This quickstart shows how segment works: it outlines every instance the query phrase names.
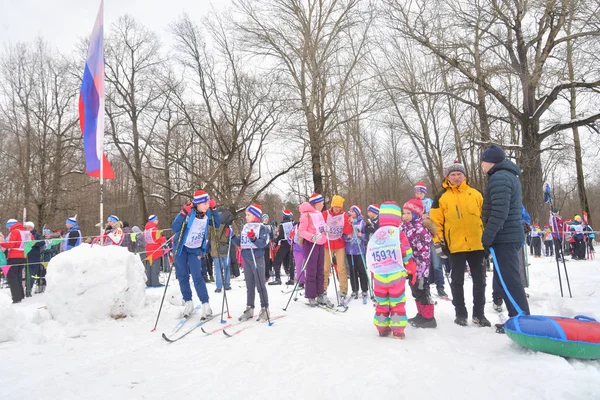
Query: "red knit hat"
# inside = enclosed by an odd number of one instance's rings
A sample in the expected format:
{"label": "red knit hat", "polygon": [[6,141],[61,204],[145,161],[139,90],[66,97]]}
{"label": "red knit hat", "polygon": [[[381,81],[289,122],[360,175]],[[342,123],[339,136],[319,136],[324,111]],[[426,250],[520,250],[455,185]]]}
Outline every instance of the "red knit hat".
{"label": "red knit hat", "polygon": [[286,217],[293,217],[293,212],[291,210],[287,209],[283,210],[283,216]]}
{"label": "red knit hat", "polygon": [[415,192],[427,193],[427,188],[424,182],[418,182],[414,187],[414,192],[417,193]]}
{"label": "red knit hat", "polygon": [[260,220],[262,213],[262,208],[259,204],[255,203],[247,207],[246,211],[250,212],[253,215],[259,220]]}
{"label": "red knit hat", "polygon": [[403,209],[406,209],[416,214],[420,217],[422,217],[424,211],[424,207],[422,201],[419,199],[415,198],[408,201],[403,205]]}
{"label": "red knit hat", "polygon": [[198,190],[194,193],[194,197],[192,203],[196,205],[197,204],[201,204],[209,201],[210,199],[208,193],[202,190]]}
{"label": "red knit hat", "polygon": [[320,202],[324,202],[324,198],[321,194],[315,193],[314,193],[310,196],[309,201],[310,205],[314,205]]}

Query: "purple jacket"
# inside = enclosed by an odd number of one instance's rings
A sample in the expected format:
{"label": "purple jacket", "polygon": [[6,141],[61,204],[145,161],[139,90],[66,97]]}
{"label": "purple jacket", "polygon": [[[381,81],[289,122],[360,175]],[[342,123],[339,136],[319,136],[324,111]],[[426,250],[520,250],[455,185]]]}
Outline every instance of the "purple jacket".
{"label": "purple jacket", "polygon": [[[351,255],[358,255],[362,253],[364,256],[365,248],[365,241],[366,237],[365,232],[366,224],[361,215],[355,219],[353,225],[354,233],[351,235],[344,235],[346,254]],[[356,233],[358,232],[362,233],[362,238],[359,238]],[[358,248],[360,243],[360,249]]]}

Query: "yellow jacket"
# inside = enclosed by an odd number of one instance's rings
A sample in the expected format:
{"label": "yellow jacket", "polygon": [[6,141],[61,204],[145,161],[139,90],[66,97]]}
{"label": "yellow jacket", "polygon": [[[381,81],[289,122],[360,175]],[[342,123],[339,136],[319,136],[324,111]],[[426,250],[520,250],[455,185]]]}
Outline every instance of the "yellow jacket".
{"label": "yellow jacket", "polygon": [[482,240],[483,226],[481,217],[483,200],[482,194],[475,189],[470,187],[465,180],[457,187],[452,185],[446,178],[441,186],[446,190],[434,198],[430,213],[430,218],[437,226],[439,233],[443,233],[443,237],[434,236],[434,242],[444,241],[451,253],[464,252],[483,250]]}

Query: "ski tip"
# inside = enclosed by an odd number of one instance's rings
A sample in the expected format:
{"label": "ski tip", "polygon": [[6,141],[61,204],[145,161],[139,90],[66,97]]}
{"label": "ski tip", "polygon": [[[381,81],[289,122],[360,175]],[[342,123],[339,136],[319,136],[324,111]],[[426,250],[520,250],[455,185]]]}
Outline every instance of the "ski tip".
{"label": "ski tip", "polygon": [[223,329],[223,334],[227,337],[231,337],[231,335],[224,330]]}
{"label": "ski tip", "polygon": [[170,343],[174,342],[168,338],[164,332],[162,335],[162,338],[169,343]]}
{"label": "ski tip", "polygon": [[269,321],[268,326],[273,326],[274,324],[274,322],[270,322]]}

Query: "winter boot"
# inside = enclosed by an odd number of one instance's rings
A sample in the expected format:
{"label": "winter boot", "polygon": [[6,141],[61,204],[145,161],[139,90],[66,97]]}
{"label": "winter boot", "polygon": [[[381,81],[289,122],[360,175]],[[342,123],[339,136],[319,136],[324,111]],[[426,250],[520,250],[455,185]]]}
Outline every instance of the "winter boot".
{"label": "winter boot", "polygon": [[334,304],[330,301],[326,295],[327,294],[321,294],[317,297],[317,301],[319,305],[325,306],[329,308],[334,308]]}
{"label": "winter boot", "polygon": [[457,316],[454,321],[457,325],[463,326],[467,326],[467,317],[459,316]]}
{"label": "winter boot", "polygon": [[268,308],[261,308],[257,321],[260,322],[266,322],[269,320],[268,315]]}
{"label": "winter boot", "polygon": [[185,302],[185,306],[183,312],[183,317],[185,318],[189,318],[192,314],[194,310],[193,300],[192,302],[192,300]]}
{"label": "winter boot", "polygon": [[439,297],[444,298],[448,298],[448,296],[443,287],[439,286],[441,287],[437,287],[437,292]]}
{"label": "winter boot", "polygon": [[421,312],[422,318],[411,324],[415,327],[420,328],[437,328],[437,323],[434,316],[434,304],[428,304],[426,305],[421,305]]}
{"label": "winter boot", "polygon": [[308,305],[311,307],[317,307],[318,303],[316,299],[309,299],[311,298],[308,299],[309,301]]}
{"label": "winter boot", "polygon": [[495,324],[496,332],[497,333],[501,334],[505,334],[504,324]]}
{"label": "winter boot", "polygon": [[472,321],[475,325],[479,325],[481,327],[491,327],[491,323],[489,322],[485,316],[477,317],[473,316]]}
{"label": "winter boot", "polygon": [[347,297],[346,293],[340,292],[339,299],[340,297],[340,305],[345,304],[346,300],[346,295]]}
{"label": "winter boot", "polygon": [[378,331],[380,337],[385,337],[389,336],[389,335],[391,332],[392,331],[388,328],[389,329],[383,330]]}
{"label": "winter boot", "polygon": [[500,297],[495,297],[493,300],[493,306],[494,310],[498,312],[502,312],[503,310],[503,306],[502,308],[503,303],[503,299]]}
{"label": "winter boot", "polygon": [[282,283],[280,278],[277,278],[273,281],[268,283],[268,285],[281,285]]}
{"label": "winter boot", "polygon": [[422,319],[421,311],[422,307],[421,303],[417,301],[416,303],[417,311],[417,315],[416,313],[415,317],[409,318],[407,321],[412,325],[414,325],[415,322],[418,321]]}
{"label": "winter boot", "polygon": [[286,283],[287,286],[291,286],[295,284],[295,282],[293,280],[289,279]]}
{"label": "winter boot", "polygon": [[222,291],[222,289],[220,288],[218,288],[213,292],[217,293],[221,293]]}
{"label": "winter boot", "polygon": [[354,299],[358,299],[358,292],[352,292],[351,295]]}
{"label": "winter boot", "polygon": [[201,318],[202,320],[210,318],[212,315],[212,310],[208,302],[204,303],[202,305],[201,312],[202,310]]}
{"label": "winter boot", "polygon": [[240,321],[246,321],[252,318],[253,316],[254,308],[247,306],[246,310],[244,312],[238,319]]}

